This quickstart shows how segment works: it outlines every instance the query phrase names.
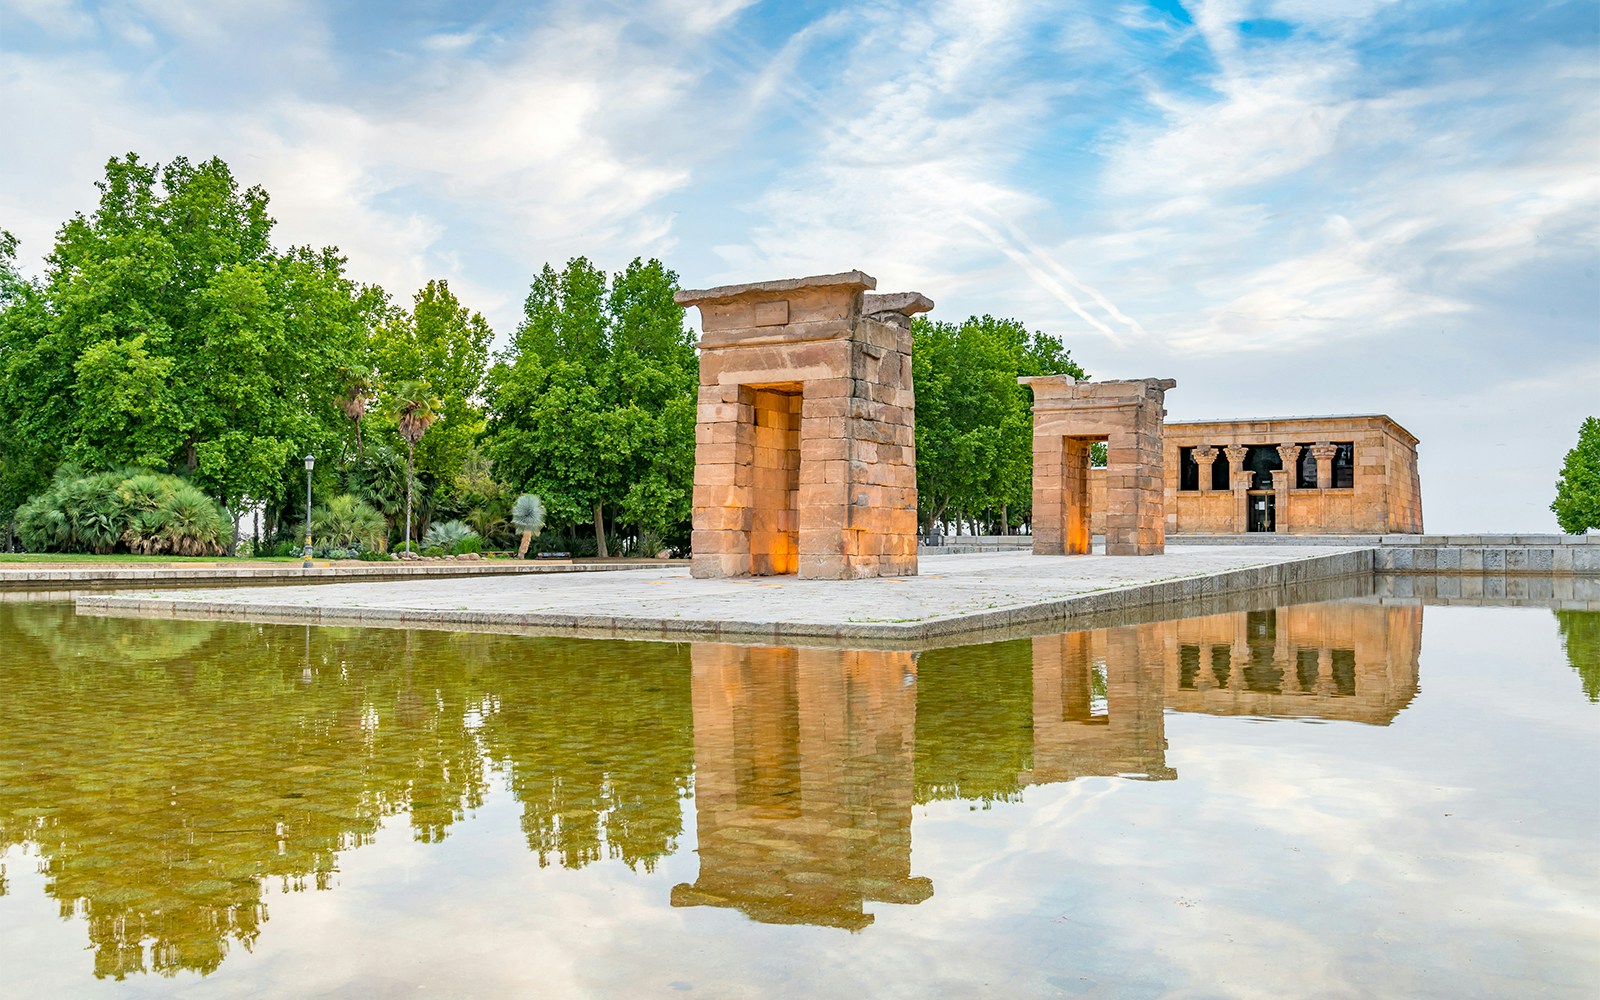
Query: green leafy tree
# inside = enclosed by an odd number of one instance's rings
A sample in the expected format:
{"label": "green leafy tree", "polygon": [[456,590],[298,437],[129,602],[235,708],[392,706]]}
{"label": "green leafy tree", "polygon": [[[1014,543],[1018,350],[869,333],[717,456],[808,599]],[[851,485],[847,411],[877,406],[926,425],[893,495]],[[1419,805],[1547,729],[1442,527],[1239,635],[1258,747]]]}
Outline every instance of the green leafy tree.
{"label": "green leafy tree", "polygon": [[917,398],[917,475],[922,517],[930,528],[953,510],[973,513],[993,509],[1009,522],[1011,513],[1027,510],[1031,503],[1032,453],[1031,394],[1016,382],[1019,376],[1061,374],[1086,377],[1057,339],[1042,333],[1030,333],[1020,321],[972,316],[959,325],[916,318],[913,322],[913,375]]}
{"label": "green leafy tree", "polygon": [[646,536],[686,539],[691,502],[697,369],[693,340],[673,299],[678,277],[658,261],[635,260],[611,279],[581,256],[558,272],[548,264],[534,279],[525,303],[524,318],[510,346],[490,371],[490,419],[485,440],[498,474],[514,488],[538,494],[552,518],[565,524],[592,523],[599,555],[607,555],[606,514]]}
{"label": "green leafy tree", "polygon": [[343,275],[344,260],[333,249],[273,248],[267,194],[260,186],[242,188],[223,161],[148,163],[133,154],[109,160],[95,211],[70,218],[59,230],[42,283],[5,288],[0,321],[0,438],[9,446],[0,493],[8,503],[42,488],[42,476],[65,461],[102,469],[135,463],[186,476],[237,516],[249,504],[287,498],[301,453],[332,450],[346,432],[337,402],[348,387],[340,373],[363,363],[370,316],[369,295]]}
{"label": "green leafy tree", "polygon": [[407,444],[405,528],[405,549],[410,550],[412,522],[412,489],[415,467],[415,451],[417,444],[434,424],[441,420],[442,401],[431,393],[427,386],[418,381],[407,381],[396,386],[390,405],[390,417],[395,421],[398,431]]}
{"label": "green leafy tree", "polygon": [[1600,527],[1600,419],[1591,416],[1586,418],[1580,427],[1577,444],[1566,455],[1556,489],[1556,496],[1551,506],[1563,531],[1572,534],[1581,534]]}

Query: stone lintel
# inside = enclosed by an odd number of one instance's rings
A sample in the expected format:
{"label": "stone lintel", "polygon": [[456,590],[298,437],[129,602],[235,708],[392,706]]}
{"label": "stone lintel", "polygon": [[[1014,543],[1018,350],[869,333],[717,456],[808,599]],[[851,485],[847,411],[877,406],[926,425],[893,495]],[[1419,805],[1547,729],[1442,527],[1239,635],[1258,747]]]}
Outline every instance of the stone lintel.
{"label": "stone lintel", "polygon": [[674,300],[680,306],[697,306],[703,303],[725,302],[749,298],[764,298],[804,289],[823,289],[830,288],[847,289],[854,292],[876,289],[876,278],[857,270],[833,274],[725,285],[704,289],[684,289],[675,293]]}
{"label": "stone lintel", "polygon": [[1068,374],[1018,377],[1018,383],[1031,387],[1037,400],[1062,401],[1080,399],[1101,402],[1119,399],[1127,399],[1133,402],[1142,402],[1144,398],[1156,392],[1164,392],[1176,387],[1176,380],[1155,378],[1099,381],[1078,380]]}
{"label": "stone lintel", "polygon": [[847,340],[853,335],[853,325],[846,319],[841,318],[767,327],[738,327],[704,332],[698,346],[703,352],[732,347],[752,347],[801,343],[829,340]]}
{"label": "stone lintel", "polygon": [[868,294],[863,297],[863,315],[874,316],[884,313],[894,313],[909,317],[916,314],[931,311],[934,307],[933,301],[920,292],[899,292],[901,293]]}

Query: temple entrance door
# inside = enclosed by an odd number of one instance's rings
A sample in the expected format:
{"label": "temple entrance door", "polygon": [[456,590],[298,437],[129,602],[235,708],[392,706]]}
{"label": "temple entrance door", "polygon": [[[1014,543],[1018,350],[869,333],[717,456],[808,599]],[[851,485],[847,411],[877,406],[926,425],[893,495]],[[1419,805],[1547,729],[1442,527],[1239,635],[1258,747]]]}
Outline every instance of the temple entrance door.
{"label": "temple entrance door", "polygon": [[749,572],[755,576],[791,574],[798,570],[798,542],[799,435],[803,397],[797,387],[756,387],[750,394],[754,424],[751,435],[751,491],[749,539],[751,562]]}
{"label": "temple entrance door", "polygon": [[1252,532],[1275,532],[1275,494],[1270,492],[1247,494],[1247,531]]}

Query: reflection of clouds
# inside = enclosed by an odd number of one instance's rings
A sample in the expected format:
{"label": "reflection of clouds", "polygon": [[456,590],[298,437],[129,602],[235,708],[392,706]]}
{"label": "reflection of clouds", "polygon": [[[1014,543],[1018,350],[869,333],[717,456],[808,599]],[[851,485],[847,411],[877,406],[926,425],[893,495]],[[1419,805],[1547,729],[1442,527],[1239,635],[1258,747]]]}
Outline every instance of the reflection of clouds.
{"label": "reflection of clouds", "polygon": [[[1596,744],[1592,706],[1577,693],[1547,611],[1429,608],[1422,695],[1385,728],[1336,721],[1322,726],[1167,712],[1165,761],[1178,780],[1153,782],[1090,776],[977,800],[943,799],[910,808],[912,869],[937,891],[915,906],[867,902],[873,922],[856,936],[817,926],[759,924],[732,910],[670,907],[672,888],[703,875],[696,800],[674,800],[683,834],[654,867],[603,858],[578,869],[539,864],[520,826],[525,812],[502,770],[441,843],[417,843],[406,816],[389,816],[365,847],[340,852],[331,892],[286,891],[270,880],[264,898],[273,918],[248,951],[236,948],[214,976],[136,977],[116,986],[121,995],[280,995],[799,996],[947,997],[1055,995],[1182,997],[1576,995],[1600,973],[1591,945],[1600,929],[1593,837],[1600,815],[1592,794]],[[20,980],[32,995],[92,993],[79,922],[58,920],[40,879],[14,850],[6,859],[14,889],[0,900],[0,967],[10,973],[38,960],[44,975]],[[859,728],[875,738],[849,744],[850,725],[830,723],[817,760],[835,767],[835,751],[886,748],[878,766],[901,775],[909,719]],[[967,694],[932,651],[919,658],[918,699]],[[529,648],[522,640],[472,638],[463,654],[476,663],[495,650]],[[892,700],[904,689],[864,674],[855,690]],[[986,647],[1026,666],[1027,642]],[[1025,721],[1037,707],[1019,695],[1003,720]],[[976,654],[964,664],[982,680],[992,672]],[[918,704],[918,726],[946,715]],[[871,697],[817,704],[867,706]],[[545,685],[559,675],[542,662]]]}

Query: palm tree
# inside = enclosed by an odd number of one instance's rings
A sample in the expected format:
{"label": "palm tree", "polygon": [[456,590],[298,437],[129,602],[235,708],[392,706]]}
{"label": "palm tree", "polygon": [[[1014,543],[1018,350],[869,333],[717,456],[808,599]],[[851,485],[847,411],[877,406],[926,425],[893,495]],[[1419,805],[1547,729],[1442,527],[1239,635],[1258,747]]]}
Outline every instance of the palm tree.
{"label": "palm tree", "polygon": [[338,401],[345,415],[355,423],[357,436],[358,460],[362,457],[362,445],[361,420],[366,411],[369,399],[374,395],[374,388],[371,378],[364,373],[346,371],[347,389]]}
{"label": "palm tree", "polygon": [[406,513],[405,536],[406,551],[410,551],[413,480],[414,476],[414,456],[416,444],[434,423],[443,419],[441,399],[432,395],[426,384],[413,380],[396,385],[389,409],[389,416],[396,421],[399,431],[408,444],[406,487]]}
{"label": "palm tree", "polygon": [[518,559],[525,558],[532,538],[541,532],[545,521],[545,510],[539,497],[531,494],[522,494],[516,501],[511,512],[511,520],[521,536],[518,552]]}

